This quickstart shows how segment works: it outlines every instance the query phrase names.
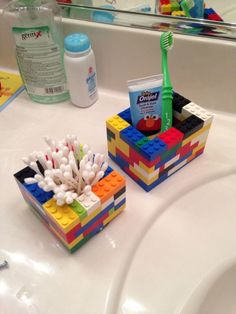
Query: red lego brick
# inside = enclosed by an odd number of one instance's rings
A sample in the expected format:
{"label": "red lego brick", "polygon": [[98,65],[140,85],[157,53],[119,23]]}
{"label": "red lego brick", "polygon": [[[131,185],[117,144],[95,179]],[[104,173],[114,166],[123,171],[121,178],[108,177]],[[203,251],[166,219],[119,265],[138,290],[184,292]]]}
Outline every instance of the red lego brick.
{"label": "red lego brick", "polygon": [[159,170],[160,174],[165,168],[165,164],[161,166],[160,166]]}
{"label": "red lego brick", "polygon": [[176,155],[180,154],[180,158],[187,154],[187,153],[191,151],[200,144],[198,143],[200,142],[197,142],[191,146],[191,142],[188,142],[188,143],[181,147],[177,150]]}
{"label": "red lego brick", "polygon": [[209,14],[208,17],[209,20],[218,21],[223,21],[219,15],[215,13],[213,14]]}
{"label": "red lego brick", "polygon": [[160,5],[165,5],[170,4],[170,0],[160,0]]}
{"label": "red lego brick", "polygon": [[86,237],[88,235],[101,224],[102,224],[103,221],[109,216],[109,212],[106,212],[104,215],[97,220],[96,221],[96,222],[83,232],[83,236]]}
{"label": "red lego brick", "polygon": [[168,149],[168,150],[175,146],[183,140],[184,134],[180,131],[173,127],[164,132],[159,135],[158,134],[158,139],[159,138],[167,145]]}

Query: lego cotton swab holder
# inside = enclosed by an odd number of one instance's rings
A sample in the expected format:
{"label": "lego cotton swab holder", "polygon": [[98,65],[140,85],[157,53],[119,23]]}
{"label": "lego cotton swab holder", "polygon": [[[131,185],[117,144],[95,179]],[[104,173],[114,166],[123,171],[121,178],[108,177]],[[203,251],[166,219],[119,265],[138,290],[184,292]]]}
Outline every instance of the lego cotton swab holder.
{"label": "lego cotton swab holder", "polygon": [[178,94],[174,92],[173,103],[173,127],[164,132],[158,134],[149,138],[132,126],[131,117],[129,108],[113,116],[106,121],[108,152],[110,158],[119,165],[121,169],[146,191],[150,191],[177,171],[194,159],[203,153],[211,124],[213,119],[213,115],[198,105]]}
{"label": "lego cotton swab holder", "polygon": [[[125,194],[126,188],[124,177],[110,167],[104,160],[103,155],[97,154],[93,154],[89,150],[85,155],[80,144],[76,154],[76,145],[68,142],[64,143],[64,149],[61,142],[56,143],[51,141],[51,147],[44,156],[42,153],[32,153],[24,162],[29,165],[14,175],[21,192],[26,202],[29,204],[33,211],[48,228],[62,243],[72,254],[92,237],[102,230],[110,222],[125,208],[126,200]],[[65,187],[70,185],[70,189]],[[59,154],[62,150],[63,154]]]}

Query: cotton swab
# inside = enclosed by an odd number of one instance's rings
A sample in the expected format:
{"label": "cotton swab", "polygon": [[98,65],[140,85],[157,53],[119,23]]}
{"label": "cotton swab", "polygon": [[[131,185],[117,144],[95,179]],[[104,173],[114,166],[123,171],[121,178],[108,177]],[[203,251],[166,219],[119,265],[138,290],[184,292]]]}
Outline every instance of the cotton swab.
{"label": "cotton swab", "polygon": [[56,141],[47,135],[44,139],[47,145],[46,154],[39,152],[33,152],[27,157],[23,158],[23,162],[28,166],[32,168],[36,173],[34,177],[25,179],[26,184],[38,183],[39,187],[46,191],[54,191],[54,198],[58,205],[71,204],[75,199],[83,194],[87,196],[91,194],[92,185],[96,183],[104,176],[104,172],[108,166],[104,155],[97,153],[94,155],[87,144],[81,145],[76,136],[67,134],[65,138],[60,141]]}

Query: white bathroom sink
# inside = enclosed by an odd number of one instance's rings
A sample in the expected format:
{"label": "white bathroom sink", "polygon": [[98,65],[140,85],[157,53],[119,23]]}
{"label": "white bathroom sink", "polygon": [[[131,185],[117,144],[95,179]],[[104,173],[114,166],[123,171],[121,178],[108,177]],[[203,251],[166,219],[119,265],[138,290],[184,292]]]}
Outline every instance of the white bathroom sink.
{"label": "white bathroom sink", "polygon": [[188,191],[173,200],[163,208],[162,214],[153,217],[146,229],[146,233],[137,245],[129,262],[129,266],[125,271],[119,294],[120,300],[117,312],[125,314],[151,313],[172,314],[220,314],[224,313],[231,314],[236,313],[236,264],[232,266],[232,259],[236,257],[235,252],[236,241],[235,236],[236,206],[235,200],[236,190],[236,167],[224,173],[216,174],[198,186],[189,187]]}
{"label": "white bathroom sink", "polygon": [[232,314],[236,313],[236,262],[235,258],[223,262],[204,277],[196,288],[184,307],[182,311],[179,312],[182,314],[221,314],[223,313]]}

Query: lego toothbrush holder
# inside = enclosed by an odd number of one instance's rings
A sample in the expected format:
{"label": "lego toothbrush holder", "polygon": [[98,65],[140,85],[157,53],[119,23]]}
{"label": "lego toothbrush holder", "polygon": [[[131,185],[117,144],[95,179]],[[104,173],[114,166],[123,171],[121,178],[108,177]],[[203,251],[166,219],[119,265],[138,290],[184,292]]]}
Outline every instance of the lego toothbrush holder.
{"label": "lego toothbrush holder", "polygon": [[34,178],[35,172],[30,167],[26,167],[14,175],[23,197],[30,206],[32,210],[44,224],[62,243],[72,254],[75,251],[88,241],[88,240],[99,232],[122,212],[125,207],[126,201],[125,193],[126,189],[125,181],[124,177],[110,167],[106,171],[104,177],[92,187],[92,192],[88,195],[83,194],[70,205],[66,204],[62,206],[57,205],[56,201],[53,197],[53,192],[46,192],[39,187],[37,183],[31,184],[25,184],[25,178]]}
{"label": "lego toothbrush holder", "polygon": [[106,122],[108,150],[109,157],[125,172],[146,191],[150,191],[159,184],[198,156],[203,153],[211,124],[214,116],[206,110],[180,95],[174,92],[173,103],[173,125],[170,129],[151,138],[147,137],[131,125],[131,117],[129,108],[108,119]]}

